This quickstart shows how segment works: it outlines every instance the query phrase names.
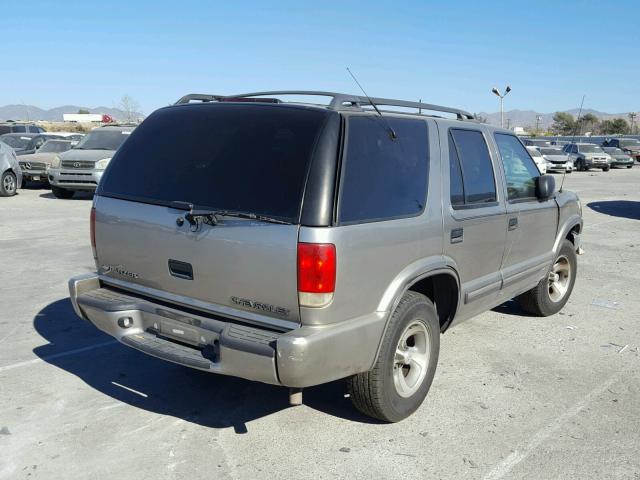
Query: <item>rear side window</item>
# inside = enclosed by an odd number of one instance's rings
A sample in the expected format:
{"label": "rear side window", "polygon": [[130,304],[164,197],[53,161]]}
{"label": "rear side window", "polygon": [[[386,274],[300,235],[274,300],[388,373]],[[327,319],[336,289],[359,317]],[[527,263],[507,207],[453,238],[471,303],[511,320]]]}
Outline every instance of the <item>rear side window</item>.
{"label": "rear side window", "polygon": [[449,133],[450,169],[450,180],[451,204],[455,207],[484,204],[497,201],[494,172],[488,148],[482,133],[476,130],[456,129],[450,129]]}
{"label": "rear side window", "polygon": [[426,200],[428,177],[428,137],[427,124],[421,120],[390,118],[386,119],[397,135],[396,139],[390,138],[388,125],[384,120],[373,116],[351,116],[348,121],[346,152],[343,161],[339,216],[340,224],[359,223],[392,219],[419,215],[423,210]]}
{"label": "rear side window", "polygon": [[99,194],[137,201],[166,205],[173,201],[182,201],[206,208],[259,214],[291,222],[298,222],[308,167],[316,140],[330,112],[296,107],[282,107],[263,104],[213,104],[170,107],[156,111],[134,130],[115,155],[100,184]]}

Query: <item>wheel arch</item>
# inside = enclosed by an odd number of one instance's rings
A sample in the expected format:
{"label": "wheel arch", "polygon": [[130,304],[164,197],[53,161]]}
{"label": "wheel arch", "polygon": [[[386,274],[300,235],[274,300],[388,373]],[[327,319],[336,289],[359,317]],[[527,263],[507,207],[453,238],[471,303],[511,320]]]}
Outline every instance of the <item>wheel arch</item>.
{"label": "wheel arch", "polygon": [[379,342],[374,361],[376,361],[392,315],[405,293],[409,291],[414,291],[425,295],[435,306],[440,325],[440,330],[443,334],[451,324],[457,313],[460,305],[460,296],[461,292],[459,275],[453,265],[446,264],[428,270],[407,279],[402,286],[396,290],[393,300],[389,302],[385,324]]}

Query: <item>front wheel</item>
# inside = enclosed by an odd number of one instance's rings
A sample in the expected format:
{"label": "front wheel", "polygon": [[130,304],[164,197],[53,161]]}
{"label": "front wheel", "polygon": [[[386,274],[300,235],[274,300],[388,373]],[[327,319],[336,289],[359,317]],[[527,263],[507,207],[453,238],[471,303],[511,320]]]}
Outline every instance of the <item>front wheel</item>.
{"label": "front wheel", "polygon": [[15,195],[17,190],[17,177],[13,172],[9,171],[5,171],[0,178],[0,196],[7,197]]}
{"label": "front wheel", "polygon": [[554,262],[547,275],[540,281],[536,287],[520,295],[517,299],[523,309],[532,314],[538,316],[550,316],[560,311],[566,304],[572,292],[575,282],[577,271],[577,257],[574,245],[568,240],[564,240]]}
{"label": "front wheel", "polygon": [[386,422],[397,422],[406,418],[419,408],[427,394],[434,377],[438,359],[440,340],[440,326],[434,305],[426,296],[409,290],[403,297],[389,321],[376,362],[371,371],[355,375],[348,380],[348,387],[351,399],[355,407],[364,414]]}
{"label": "front wheel", "polygon": [[628,164],[627,169],[631,169],[633,166],[634,165],[629,165]]}
{"label": "front wheel", "polygon": [[602,170],[603,172],[607,172],[611,169],[610,168],[608,165],[607,167],[603,167]]}
{"label": "front wheel", "polygon": [[54,196],[59,199],[69,199],[73,197],[74,193],[73,191],[54,186],[51,187]]}

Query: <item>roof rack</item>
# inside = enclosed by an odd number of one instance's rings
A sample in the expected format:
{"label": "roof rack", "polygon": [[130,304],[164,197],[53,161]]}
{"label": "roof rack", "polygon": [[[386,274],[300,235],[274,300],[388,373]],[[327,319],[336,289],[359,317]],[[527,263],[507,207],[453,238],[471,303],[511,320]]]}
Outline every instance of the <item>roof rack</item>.
{"label": "roof rack", "polygon": [[474,120],[475,118],[471,113],[458,109],[425,103],[374,97],[370,98],[363,96],[332,92],[316,91],[292,90],[290,91],[271,91],[247,93],[227,96],[223,95],[193,94],[186,95],[179,99],[175,104],[186,104],[192,101],[210,102],[249,101],[267,101],[271,103],[282,103],[282,101],[276,98],[248,100],[254,97],[269,97],[287,95],[313,96],[328,97],[332,100],[326,106],[330,109],[339,111],[370,106],[372,101],[376,106],[389,106],[418,109],[418,115],[424,110],[454,114],[460,120]]}

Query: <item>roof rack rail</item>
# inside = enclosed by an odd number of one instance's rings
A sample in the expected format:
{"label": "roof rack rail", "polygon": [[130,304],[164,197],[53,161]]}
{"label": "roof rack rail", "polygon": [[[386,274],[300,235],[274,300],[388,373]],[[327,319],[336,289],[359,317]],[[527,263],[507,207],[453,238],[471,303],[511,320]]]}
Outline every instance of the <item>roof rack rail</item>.
{"label": "roof rack rail", "polygon": [[[422,114],[420,110],[424,110],[454,114],[460,120],[473,120],[476,118],[472,114],[463,110],[426,103],[391,99],[373,97],[370,99],[364,96],[322,91],[289,90],[291,91],[272,91],[256,92],[224,96],[222,95],[192,94],[186,95],[179,99],[175,104],[185,104],[193,101],[210,102],[215,101],[219,102],[228,101],[248,101],[243,99],[247,99],[253,97],[263,97],[289,95],[328,97],[332,99],[326,106],[333,110],[342,110],[365,107],[369,105],[373,102],[377,106],[389,106],[418,109],[418,114]],[[278,101],[278,99],[269,99],[270,102]]]}

